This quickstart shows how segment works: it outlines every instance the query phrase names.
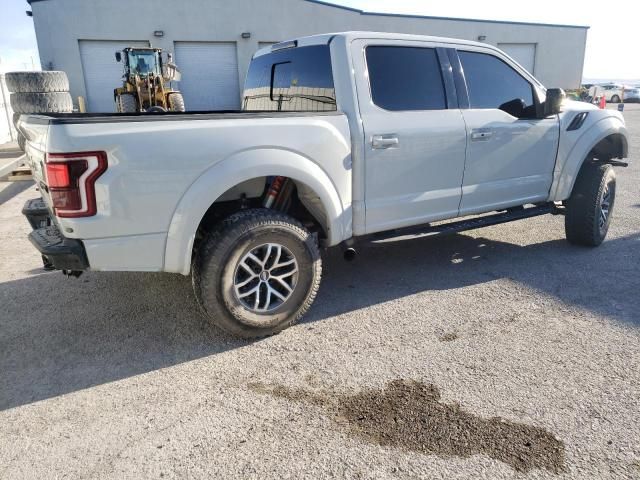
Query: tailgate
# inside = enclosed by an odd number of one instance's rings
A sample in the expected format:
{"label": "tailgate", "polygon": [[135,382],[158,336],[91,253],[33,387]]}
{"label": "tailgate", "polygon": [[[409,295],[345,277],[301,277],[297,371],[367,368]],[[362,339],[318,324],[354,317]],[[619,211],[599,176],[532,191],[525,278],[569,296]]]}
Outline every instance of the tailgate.
{"label": "tailgate", "polygon": [[[46,149],[49,127],[50,118],[45,116],[35,115],[22,115],[19,120],[17,126],[19,131],[25,138],[25,154],[29,167],[31,168],[34,180],[39,187],[46,185],[46,177],[44,172],[44,168],[46,153]],[[45,194],[46,190],[41,188],[45,200],[50,205],[50,200]]]}

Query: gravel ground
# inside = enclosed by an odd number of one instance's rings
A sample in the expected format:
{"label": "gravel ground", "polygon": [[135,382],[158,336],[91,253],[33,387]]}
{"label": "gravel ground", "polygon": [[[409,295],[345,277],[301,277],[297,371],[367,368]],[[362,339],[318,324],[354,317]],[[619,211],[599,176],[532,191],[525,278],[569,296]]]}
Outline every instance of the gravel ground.
{"label": "gravel ground", "polygon": [[[542,217],[453,236],[367,246],[354,264],[343,263],[337,251],[325,256],[326,273],[320,295],[304,322],[275,337],[257,342],[237,341],[206,325],[197,311],[189,279],[173,275],[90,273],[76,280],[40,270],[40,259],[26,239],[28,224],[19,214],[24,201],[37,195],[32,187],[0,184],[0,478],[341,478],[544,479],[640,478],[640,162],[619,171],[617,210],[608,241],[595,251],[566,244],[561,217]],[[640,108],[628,105],[626,115],[633,142],[631,158],[640,159]]]}

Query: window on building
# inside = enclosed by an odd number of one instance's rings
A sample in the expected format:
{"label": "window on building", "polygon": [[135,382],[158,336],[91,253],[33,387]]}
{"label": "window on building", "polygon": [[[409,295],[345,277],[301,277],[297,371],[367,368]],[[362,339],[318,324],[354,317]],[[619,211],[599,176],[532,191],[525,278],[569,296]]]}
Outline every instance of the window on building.
{"label": "window on building", "polygon": [[372,99],[376,105],[386,110],[395,111],[437,110],[447,108],[445,96],[445,91],[440,66],[435,49],[431,48],[384,46],[369,46],[366,51],[367,62]]}
{"label": "window on building", "polygon": [[329,47],[325,45],[284,49],[253,59],[246,79],[243,104],[243,109],[251,111],[335,111],[337,107]]}
{"label": "window on building", "polygon": [[470,107],[476,109],[501,109],[517,117],[535,117],[535,105],[532,85],[514,69],[500,59],[489,54],[465,51],[458,51],[459,57],[463,67],[469,95]]}

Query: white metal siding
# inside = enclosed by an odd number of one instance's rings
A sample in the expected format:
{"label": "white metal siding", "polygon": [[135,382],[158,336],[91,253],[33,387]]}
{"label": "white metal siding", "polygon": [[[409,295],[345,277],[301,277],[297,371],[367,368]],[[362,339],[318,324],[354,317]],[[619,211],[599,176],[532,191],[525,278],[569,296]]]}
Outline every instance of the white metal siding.
{"label": "white metal siding", "polygon": [[123,64],[116,61],[115,52],[120,51],[127,47],[148,47],[149,43],[145,41],[104,41],[80,40],[79,45],[87,98],[86,102],[88,112],[115,112],[115,104],[113,96],[114,89],[122,86]]}
{"label": "white metal siding", "polygon": [[535,75],[535,67],[536,43],[499,43],[498,47],[519,63],[523,67],[530,73]]}
{"label": "white metal siding", "polygon": [[13,112],[10,106],[10,94],[6,86],[4,74],[0,74],[0,89],[2,90],[0,93],[0,144],[17,140],[16,131],[13,125]]}
{"label": "white metal siding", "polygon": [[238,109],[240,105],[240,97],[238,64],[236,43],[198,42],[175,42],[175,60],[182,74],[182,79],[178,86],[184,97],[187,110],[227,110]]}

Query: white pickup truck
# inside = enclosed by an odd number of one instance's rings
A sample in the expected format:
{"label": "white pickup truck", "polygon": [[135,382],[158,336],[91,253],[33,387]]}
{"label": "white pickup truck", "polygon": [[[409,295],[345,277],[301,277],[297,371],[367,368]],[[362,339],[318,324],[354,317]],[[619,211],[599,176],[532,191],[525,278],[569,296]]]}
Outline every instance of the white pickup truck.
{"label": "white pickup truck", "polygon": [[546,214],[565,214],[567,240],[574,244],[597,246],[605,239],[612,216],[616,186],[613,166],[623,166],[628,151],[626,126],[620,113],[566,100],[561,89],[547,89],[508,56],[493,46],[455,39],[365,32],[352,32],[308,37],[277,44],[257,52],[248,71],[242,111],[153,114],[62,114],[22,116],[18,127],[27,139],[26,151],[43,198],[28,202],[23,211],[35,228],[29,237],[50,267],[78,276],[83,270],[169,272],[192,276],[196,296],[204,313],[218,326],[241,337],[260,337],[276,333],[296,322],[311,307],[322,277],[320,247],[342,246],[349,256],[358,240],[411,233],[428,235],[461,231]]}

